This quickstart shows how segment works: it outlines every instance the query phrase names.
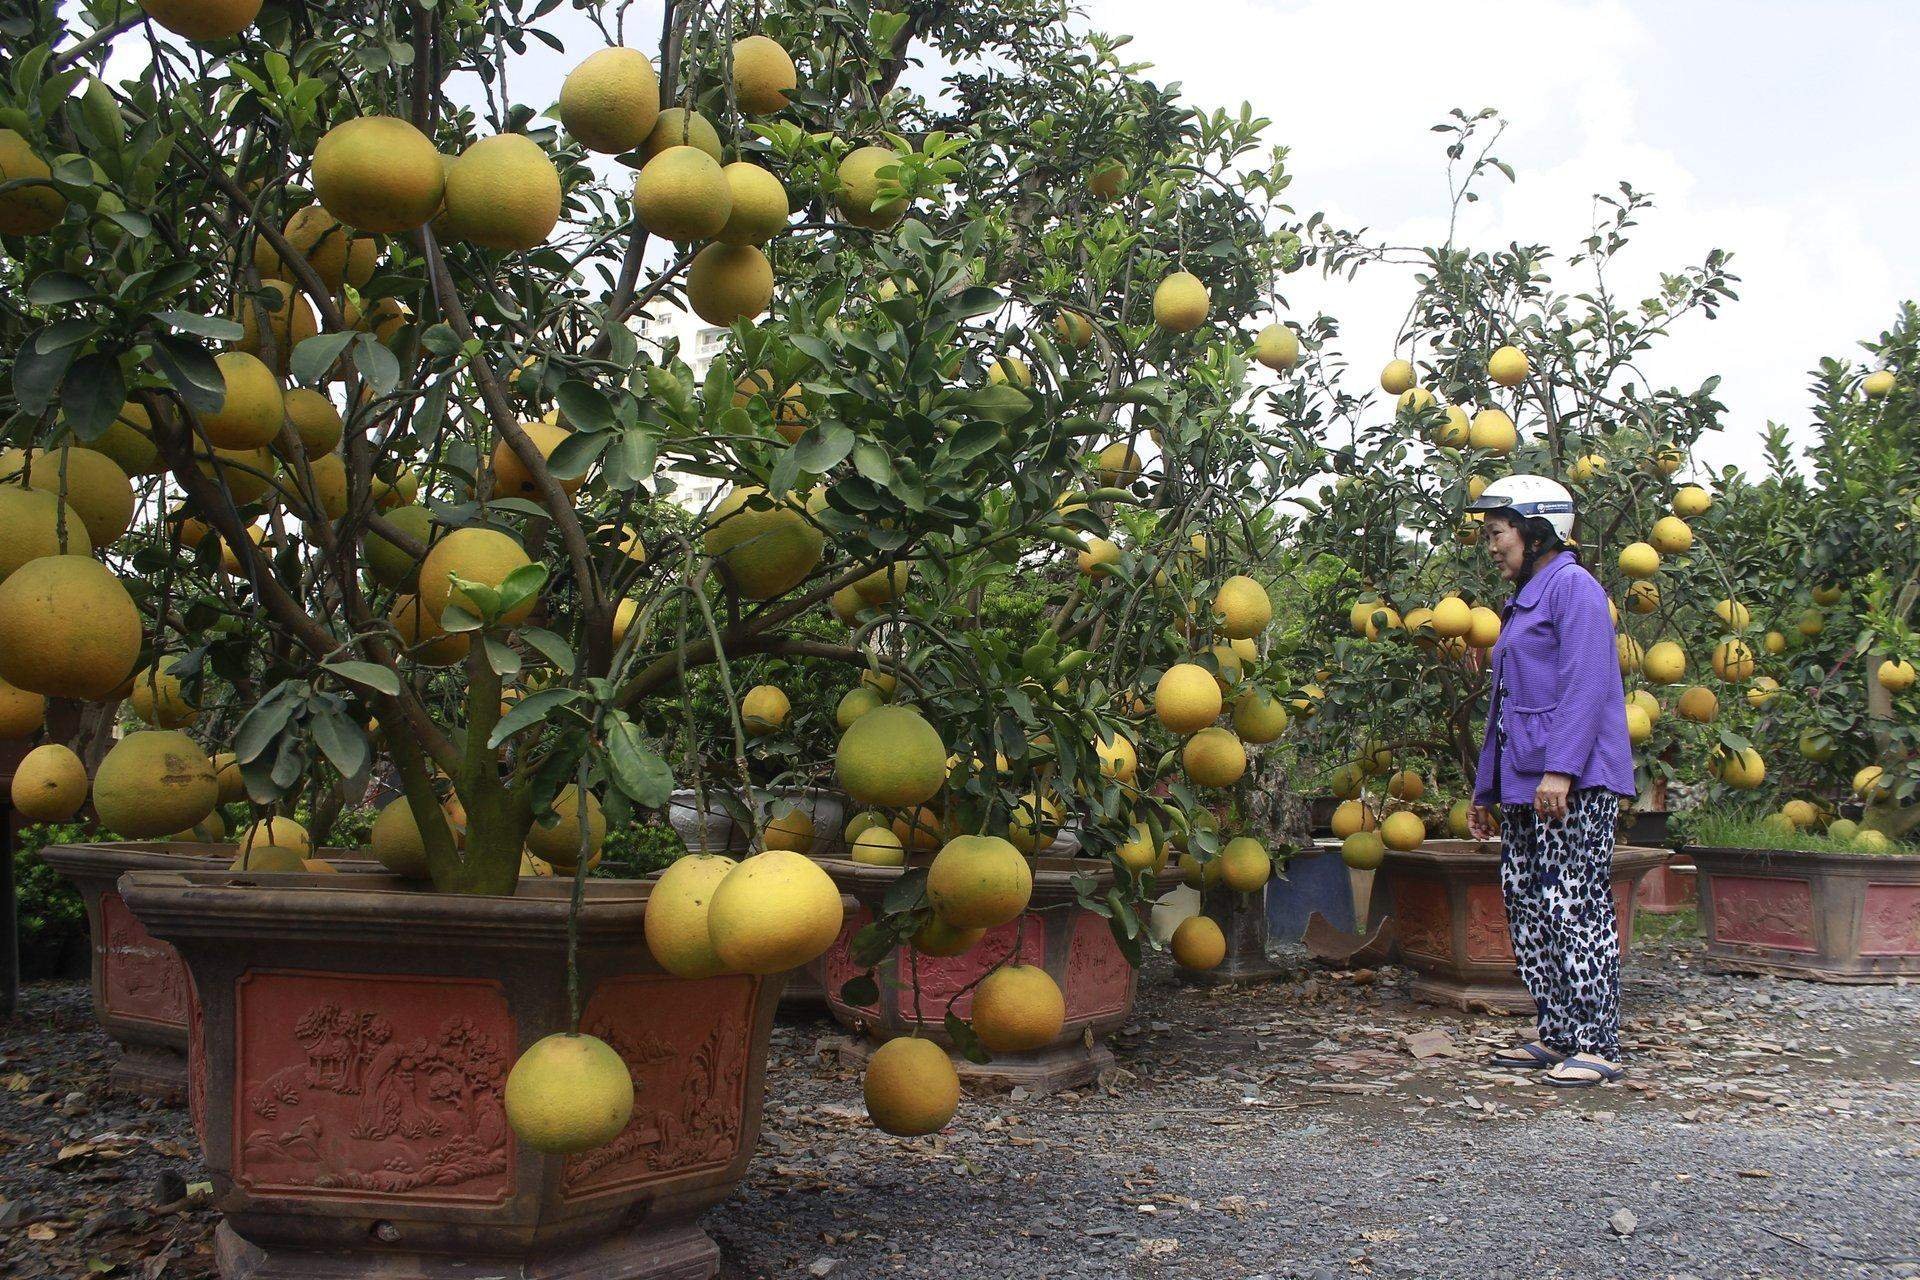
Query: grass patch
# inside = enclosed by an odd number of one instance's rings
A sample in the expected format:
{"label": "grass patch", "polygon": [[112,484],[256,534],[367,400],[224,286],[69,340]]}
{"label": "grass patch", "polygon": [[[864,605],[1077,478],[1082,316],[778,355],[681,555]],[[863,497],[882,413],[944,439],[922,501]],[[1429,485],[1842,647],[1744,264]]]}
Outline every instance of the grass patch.
{"label": "grass patch", "polygon": [[1634,917],[1633,940],[1635,946],[1664,944],[1676,941],[1690,940],[1700,935],[1697,911],[1694,907],[1686,907],[1670,914],[1657,914],[1643,910],[1636,911]]}
{"label": "grass patch", "polygon": [[1810,830],[1784,831],[1781,824],[1746,815],[1692,811],[1677,817],[1679,837],[1690,844],[1711,847],[1864,854],[1908,854],[1917,852],[1910,844],[1894,844],[1885,849],[1864,847],[1853,839]]}

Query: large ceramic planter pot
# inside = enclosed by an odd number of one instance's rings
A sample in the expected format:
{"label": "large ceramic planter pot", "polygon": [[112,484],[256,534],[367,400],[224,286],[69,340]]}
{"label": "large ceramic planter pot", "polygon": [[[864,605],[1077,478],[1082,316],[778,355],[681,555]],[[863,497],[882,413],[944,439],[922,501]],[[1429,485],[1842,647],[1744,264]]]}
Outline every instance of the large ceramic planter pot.
{"label": "large ceramic planter pot", "polygon": [[[1497,842],[1432,840],[1411,852],[1388,851],[1375,879],[1370,920],[1392,914],[1399,959],[1416,973],[1411,990],[1416,999],[1477,1011],[1518,1014],[1536,1013],[1536,1005],[1518,976],[1499,879],[1500,848]],[[1612,866],[1612,893],[1623,955],[1630,944],[1637,881],[1667,858],[1667,850],[1616,845]]]}
{"label": "large ceramic planter pot", "polygon": [[[963,1019],[972,1011],[972,985],[1003,960],[1044,967],[1060,986],[1067,1006],[1064,1028],[1051,1043],[1035,1051],[997,1055],[984,1066],[954,1054],[954,1065],[964,1082],[986,1088],[1061,1089],[1092,1080],[1114,1060],[1102,1039],[1127,1021],[1134,1003],[1136,972],[1114,939],[1107,920],[1079,906],[1072,879],[1091,876],[1104,891],[1113,878],[1110,863],[1037,858],[1031,904],[1022,918],[988,931],[982,941],[962,956],[946,958],[923,956],[902,945],[876,967],[880,993],[877,1004],[853,1007],[841,997],[844,984],[863,971],[849,953],[852,935],[877,915],[884,895],[902,870],[826,859],[821,863],[858,905],[827,957],[824,974],[828,1007],[839,1024],[855,1033],[847,1053],[858,1061],[887,1040],[914,1033],[952,1048],[943,1023],[949,1008]],[[922,855],[910,861],[923,866],[930,858]],[[917,976],[919,993],[916,1004],[913,981]]]}
{"label": "large ceramic planter pot", "polygon": [[1355,921],[1353,885],[1350,872],[1341,856],[1338,842],[1327,842],[1300,849],[1289,858],[1284,875],[1276,875],[1267,885],[1265,903],[1269,935],[1282,942],[1299,943],[1305,934],[1310,916],[1317,912],[1334,928],[1352,933]]}
{"label": "large ceramic planter pot", "polygon": [[1226,953],[1222,962],[1213,969],[1199,972],[1180,970],[1182,982],[1197,986],[1233,986],[1273,980],[1288,972],[1268,953],[1269,926],[1264,898],[1260,895],[1245,894],[1217,885],[1202,891],[1201,911],[1220,927],[1226,946]]}
{"label": "large ceramic planter pot", "polygon": [[[48,865],[75,885],[83,898],[89,925],[91,992],[95,1015],[120,1052],[108,1078],[114,1087],[153,1098],[178,1099],[186,1086],[187,973],[174,947],[153,937],[128,909],[116,886],[123,872],[137,870],[224,870],[234,859],[233,847],[175,842],[135,842],[47,847],[41,856]],[[340,859],[333,849],[320,852],[342,870],[378,870],[376,862]]]}
{"label": "large ceramic planter pot", "polygon": [[231,873],[133,871],[120,884],[127,906],[152,934],[177,948],[189,971],[190,1109],[224,1218],[215,1241],[218,1266],[226,1280],[434,1280],[499,1276],[545,1280],[703,1280],[718,1273],[718,1251],[696,1220],[742,1177],[758,1134],[769,1033],[780,980],[730,975],[692,982],[667,975],[653,962],[642,937],[648,885],[590,880],[578,926],[581,1029],[611,1043],[632,1070],[637,1098],[632,1123],[609,1145],[574,1157],[547,1156],[519,1146],[506,1122],[501,1095],[508,1070],[525,1047],[568,1026],[566,955],[569,881],[524,880],[514,898],[437,894],[381,874],[257,877]]}
{"label": "large ceramic planter pot", "polygon": [[1699,871],[1701,916],[1709,966],[1723,972],[1759,972],[1845,983],[1879,983],[1920,975],[1920,855],[1877,855],[1726,848],[1690,848]]}

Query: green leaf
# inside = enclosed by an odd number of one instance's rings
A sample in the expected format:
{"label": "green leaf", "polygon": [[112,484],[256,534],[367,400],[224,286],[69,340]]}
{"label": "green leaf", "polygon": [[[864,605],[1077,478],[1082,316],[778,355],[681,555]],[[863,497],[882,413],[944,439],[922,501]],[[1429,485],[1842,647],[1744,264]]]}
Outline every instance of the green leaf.
{"label": "green leaf", "polygon": [[563,439],[548,457],[548,468],[555,477],[564,480],[573,480],[584,476],[595,460],[615,442],[616,436],[608,431],[592,432],[576,432]]}
{"label": "green leaf", "polygon": [[925,897],[925,887],[928,873],[925,867],[906,869],[889,887],[883,899],[882,910],[885,915],[896,915],[910,911],[921,905]]}
{"label": "green leaf", "polygon": [[236,760],[244,765],[260,758],[285,729],[291,717],[301,704],[296,686],[291,682],[283,682],[272,690],[243,717],[236,728],[233,741]]}
{"label": "green leaf", "polygon": [[879,999],[879,987],[872,973],[868,971],[846,981],[840,991],[840,999],[846,1004],[854,1008],[863,1009],[875,1006]]}
{"label": "green leaf", "polygon": [[483,652],[491,669],[500,676],[509,677],[518,673],[522,665],[519,657],[509,645],[493,636],[485,636],[483,640]]}
{"label": "green leaf", "polygon": [[945,1016],[945,1027],[954,1047],[970,1062],[981,1065],[989,1063],[991,1058],[977,1034],[969,1024],[950,1009]]}
{"label": "green leaf", "polygon": [[549,578],[549,570],[545,564],[532,563],[517,568],[507,575],[498,588],[499,612],[506,613],[535,596],[542,590]]}
{"label": "green leaf", "polygon": [[615,712],[605,722],[605,739],[609,774],[618,789],[640,806],[652,809],[666,805],[675,786],[671,769],[624,712]]}
{"label": "green leaf", "polygon": [[68,427],[82,443],[96,439],[111,426],[127,398],[126,387],[118,359],[105,353],[95,352],[75,362],[62,381],[61,408]]}
{"label": "green leaf", "polygon": [[359,661],[340,661],[323,664],[323,668],[350,682],[390,696],[398,696],[402,690],[398,675],[388,668],[375,663]]}
{"label": "green leaf", "polygon": [[400,373],[398,361],[393,352],[372,333],[360,333],[354,348],[354,362],[363,379],[372,389],[376,396],[383,396],[393,391],[398,384]]}
{"label": "green leaf", "polygon": [[165,310],[155,314],[155,319],[174,328],[203,337],[222,342],[237,342],[244,336],[245,330],[241,324],[226,318],[207,316],[175,310]]}
{"label": "green leaf", "polygon": [[883,447],[871,441],[862,441],[853,448],[852,455],[853,464],[858,473],[875,484],[890,487],[897,482],[897,475],[891,460]]}
{"label": "green leaf", "polygon": [[614,407],[609,397],[589,384],[579,380],[569,380],[562,383],[556,394],[556,403],[567,424],[575,431],[594,433],[607,431],[615,425]]}
{"label": "green leaf", "polygon": [[297,382],[313,385],[323,382],[357,334],[350,332],[322,334],[305,339],[296,345],[290,359],[289,372]]}
{"label": "green leaf", "polygon": [[1032,407],[1030,397],[1009,384],[999,384],[976,389],[967,399],[965,407],[976,417],[1004,425],[1014,423],[1027,414]]}
{"label": "green leaf", "polygon": [[948,455],[957,461],[966,461],[995,449],[1005,440],[1005,429],[997,422],[987,419],[981,419],[964,424],[950,439],[946,448]]}
{"label": "green leaf", "polygon": [[544,721],[551,710],[586,697],[582,689],[544,689],[517,701],[496,725],[488,741],[489,749],[496,748],[509,738]]}
{"label": "green leaf", "polygon": [[800,469],[815,475],[823,474],[845,459],[854,447],[856,436],[850,428],[838,423],[827,423],[816,428],[794,446],[796,462]]}
{"label": "green leaf", "polygon": [[72,345],[61,345],[49,351],[42,351],[36,342],[26,342],[18,349],[12,372],[14,396],[20,408],[30,414],[40,414],[49,407],[55,392],[60,386],[79,349]]}
{"label": "green leaf", "polygon": [[420,334],[419,340],[421,347],[438,358],[450,359],[460,351],[460,342],[449,325],[441,322],[430,326]]}
{"label": "green leaf", "polygon": [[48,271],[36,277],[27,290],[27,301],[36,306],[55,306],[95,296],[97,291],[87,282],[69,273],[60,271]]}
{"label": "green leaf", "polygon": [[372,760],[371,747],[361,726],[353,722],[339,706],[328,706],[313,718],[311,727],[314,741],[323,754],[346,779],[356,779],[365,772]]}
{"label": "green leaf", "polygon": [[558,635],[552,631],[537,627],[523,626],[517,633],[522,641],[539,653],[564,674],[571,675],[576,668],[576,658],[570,646]]}

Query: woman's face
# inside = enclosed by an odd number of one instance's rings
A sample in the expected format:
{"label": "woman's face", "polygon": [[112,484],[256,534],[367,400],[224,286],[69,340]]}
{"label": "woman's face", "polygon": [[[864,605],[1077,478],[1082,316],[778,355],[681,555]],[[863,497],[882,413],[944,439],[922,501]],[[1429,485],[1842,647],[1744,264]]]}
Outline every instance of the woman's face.
{"label": "woman's face", "polygon": [[1504,580],[1511,582],[1517,579],[1524,569],[1525,545],[1519,530],[1515,523],[1500,516],[1490,514],[1484,522],[1483,539],[1494,566]]}

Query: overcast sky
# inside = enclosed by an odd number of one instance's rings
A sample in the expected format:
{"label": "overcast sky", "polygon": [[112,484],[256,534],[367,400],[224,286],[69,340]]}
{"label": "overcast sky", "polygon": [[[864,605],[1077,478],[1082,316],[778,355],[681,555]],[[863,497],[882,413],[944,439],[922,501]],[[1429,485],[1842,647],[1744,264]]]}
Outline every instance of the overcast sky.
{"label": "overcast sky", "polygon": [[[1759,436],[1769,418],[1804,430],[1809,402],[1807,372],[1823,354],[1859,358],[1857,342],[1886,328],[1899,301],[1920,295],[1920,252],[1914,248],[1920,157],[1912,148],[1912,52],[1920,46],[1920,4],[1701,0],[1455,0],[1445,5],[1405,0],[1089,0],[1092,25],[1136,37],[1129,51],[1206,108],[1250,101],[1290,151],[1293,203],[1399,243],[1427,243],[1445,236],[1444,139],[1428,130],[1451,107],[1497,106],[1511,124],[1499,151],[1518,170],[1518,185],[1490,184],[1462,239],[1485,248],[1516,241],[1569,246],[1591,225],[1591,196],[1626,179],[1658,201],[1624,260],[1636,300],[1661,269],[1699,261],[1711,247],[1730,249],[1742,299],[1714,321],[1688,320],[1650,373],[1689,388],[1719,371],[1728,429],[1701,449],[1709,465],[1757,462]],[[1342,320],[1356,374],[1382,365],[1408,298],[1408,279],[1373,270],[1355,284],[1288,282],[1296,312],[1322,307]]]}

